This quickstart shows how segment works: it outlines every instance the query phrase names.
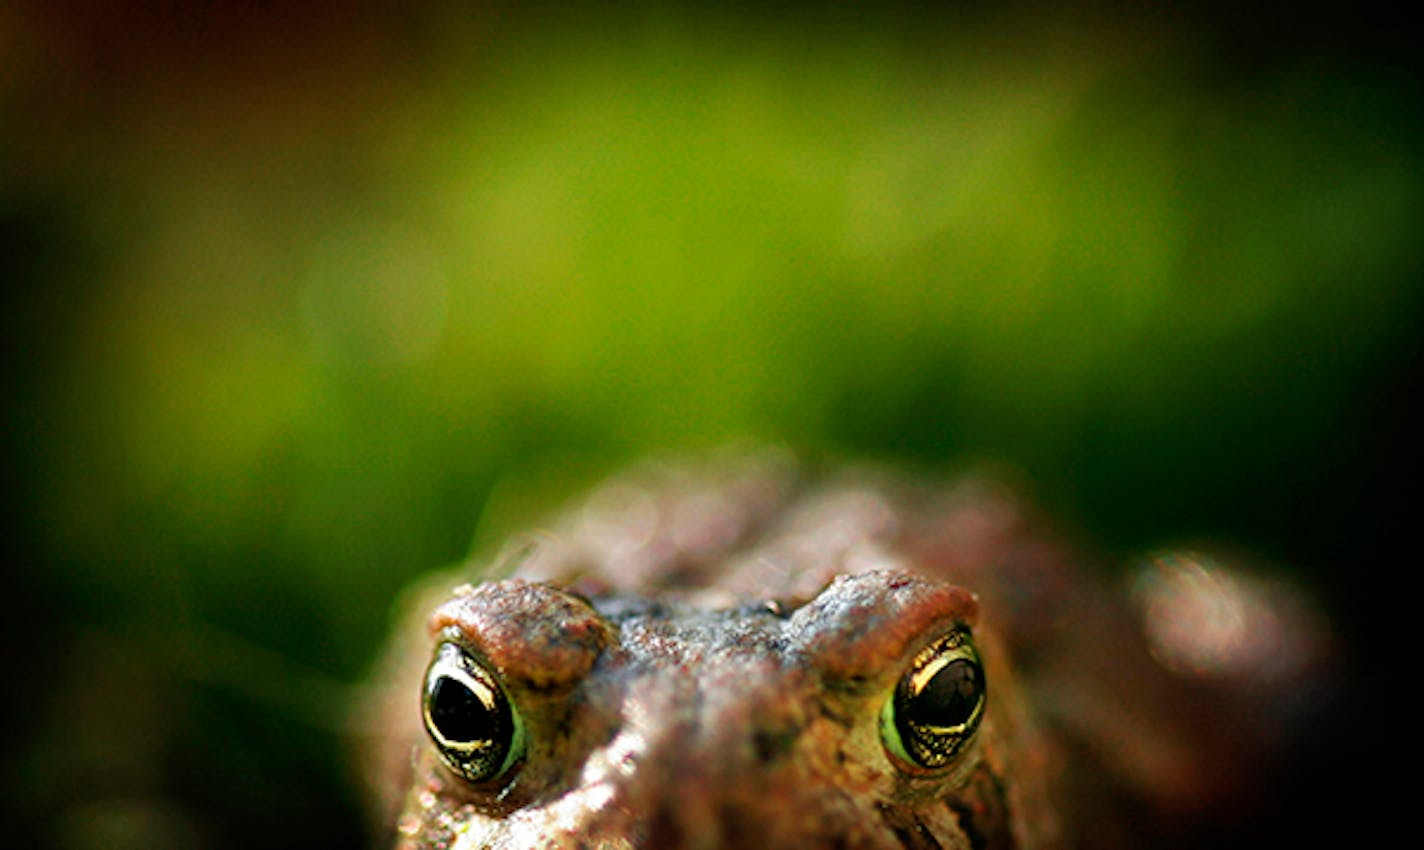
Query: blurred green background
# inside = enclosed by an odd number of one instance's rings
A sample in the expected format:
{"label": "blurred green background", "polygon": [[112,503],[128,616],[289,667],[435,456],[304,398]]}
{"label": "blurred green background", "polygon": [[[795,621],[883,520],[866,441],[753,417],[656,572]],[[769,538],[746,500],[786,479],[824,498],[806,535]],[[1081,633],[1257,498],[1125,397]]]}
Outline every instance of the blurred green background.
{"label": "blurred green background", "polygon": [[568,487],[649,450],[696,449],[743,437],[932,466],[967,457],[997,458],[1021,468],[1051,511],[1115,556],[1186,538],[1237,544],[1295,573],[1325,600],[1351,649],[1353,709],[1319,746],[1336,805],[1369,804],[1374,825],[1394,791],[1376,784],[1405,715],[1386,694],[1407,609],[1398,581],[1416,566],[1421,298],[1424,204],[1419,72],[1409,34],[1366,6],[1309,15],[1203,4],[1134,14],[1099,3],[795,8],[670,4],[527,6],[425,2],[198,4],[25,0],[0,7],[0,271],[6,288],[4,468],[9,491],[1,808],[12,847],[351,847],[367,835],[341,729],[402,585],[571,493]]}

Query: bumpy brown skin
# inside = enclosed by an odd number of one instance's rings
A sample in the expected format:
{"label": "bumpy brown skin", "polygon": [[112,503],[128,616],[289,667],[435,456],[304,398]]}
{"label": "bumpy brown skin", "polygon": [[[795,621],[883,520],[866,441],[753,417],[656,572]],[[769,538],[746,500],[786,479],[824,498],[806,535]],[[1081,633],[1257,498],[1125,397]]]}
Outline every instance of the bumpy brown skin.
{"label": "bumpy brown skin", "polygon": [[[377,762],[388,800],[396,800],[395,841],[400,848],[643,847],[1027,848],[1126,845],[1232,791],[1234,746],[1204,746],[1192,695],[1152,662],[1128,616],[1087,591],[1058,546],[1044,541],[1005,490],[972,478],[947,487],[921,487],[870,469],[814,478],[775,452],[709,461],[704,467],[652,466],[615,480],[511,562],[515,577],[460,588],[428,617],[428,642],[401,652],[382,722],[391,733]],[[422,670],[438,640],[455,641],[494,672],[525,723],[527,750],[515,768],[487,784],[472,784],[446,768],[423,732],[419,710]],[[880,712],[915,653],[953,628],[972,628],[990,694],[982,724],[949,766],[927,771],[890,754],[881,738]],[[1010,654],[1025,672],[1022,686],[1010,664]]]}

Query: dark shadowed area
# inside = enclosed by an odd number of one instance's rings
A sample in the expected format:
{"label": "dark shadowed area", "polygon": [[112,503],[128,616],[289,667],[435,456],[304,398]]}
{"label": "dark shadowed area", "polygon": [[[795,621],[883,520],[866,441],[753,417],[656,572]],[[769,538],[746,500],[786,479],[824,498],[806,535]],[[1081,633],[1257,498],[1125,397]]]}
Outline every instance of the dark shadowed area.
{"label": "dark shadowed area", "polygon": [[393,599],[414,577],[489,545],[634,456],[762,439],[828,455],[874,455],[926,470],[986,457],[1018,469],[1050,512],[1115,561],[1186,540],[1227,545],[1309,587],[1334,618],[1346,657],[1347,685],[1271,810],[1230,830],[1246,846],[1287,838],[1369,844],[1405,812],[1404,784],[1390,776],[1418,750],[1393,688],[1409,655],[1405,579],[1417,565],[1424,172],[1416,38],[1370,5],[1312,13],[1208,4],[1133,13],[1097,3],[836,7],[691,4],[259,3],[20,0],[0,7],[0,278],[4,283],[2,470],[10,493],[0,629],[7,697],[0,713],[0,797],[8,846],[71,848],[359,847],[369,836],[346,737],[355,695],[387,633]]}

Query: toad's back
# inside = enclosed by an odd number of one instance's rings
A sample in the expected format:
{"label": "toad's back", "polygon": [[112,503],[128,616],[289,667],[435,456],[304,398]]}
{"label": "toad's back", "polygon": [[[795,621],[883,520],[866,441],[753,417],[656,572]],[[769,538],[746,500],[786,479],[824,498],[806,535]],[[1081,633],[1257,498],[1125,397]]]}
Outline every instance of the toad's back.
{"label": "toad's back", "polygon": [[[1145,580],[1138,615],[1092,585],[1006,490],[978,477],[932,486],[864,467],[815,476],[777,452],[719,458],[697,466],[648,465],[606,484],[549,530],[508,548],[486,583],[446,589],[423,634],[394,650],[373,773],[400,847],[1104,847],[1163,841],[1206,813],[1218,815],[1243,796],[1264,753],[1260,727],[1278,721],[1261,679],[1291,676],[1307,663],[1314,635],[1270,596],[1199,560],[1161,558]],[[1226,645],[1193,629],[1168,628],[1225,603],[1246,626]],[[1271,661],[1250,655],[1262,640],[1272,643]],[[1295,650],[1299,663],[1282,668],[1283,650]]]}

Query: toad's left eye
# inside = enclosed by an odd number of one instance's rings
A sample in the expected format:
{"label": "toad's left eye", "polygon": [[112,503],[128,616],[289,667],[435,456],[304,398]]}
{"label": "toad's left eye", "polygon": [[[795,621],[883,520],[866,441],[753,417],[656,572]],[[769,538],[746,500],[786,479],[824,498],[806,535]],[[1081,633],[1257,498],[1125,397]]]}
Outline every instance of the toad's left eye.
{"label": "toad's left eye", "polygon": [[450,768],[471,782],[485,782],[502,776],[523,755],[523,730],[517,713],[494,676],[460,647],[451,642],[440,645],[427,672],[423,698],[423,712],[426,728],[442,759]]}
{"label": "toad's left eye", "polygon": [[917,654],[882,711],[880,717],[881,737],[888,751],[908,763],[931,769],[946,766],[971,737],[982,716],[986,699],[986,684],[981,664],[967,631],[960,629],[952,632]]}

